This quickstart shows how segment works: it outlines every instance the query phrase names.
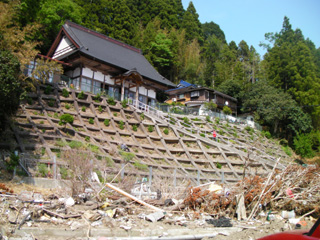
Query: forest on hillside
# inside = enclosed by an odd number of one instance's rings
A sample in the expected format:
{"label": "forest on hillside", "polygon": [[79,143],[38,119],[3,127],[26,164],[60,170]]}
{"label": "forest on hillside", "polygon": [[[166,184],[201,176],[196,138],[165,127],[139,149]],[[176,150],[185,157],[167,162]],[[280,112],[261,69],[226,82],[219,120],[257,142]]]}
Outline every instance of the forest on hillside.
{"label": "forest on hillside", "polygon": [[[217,23],[211,22],[201,23],[197,12],[192,2],[184,10],[181,0],[19,0],[0,0],[0,66],[1,95],[0,100],[0,118],[5,119],[16,110],[19,103],[19,97],[32,82],[22,76],[20,69],[38,53],[46,54],[65,21],[69,20],[141,49],[144,55],[161,74],[174,83],[178,83],[180,79],[196,84],[213,88],[238,99],[238,112],[254,112],[255,120],[274,136],[285,139],[288,144],[294,148],[297,153],[305,157],[313,157],[320,149],[320,51],[310,39],[305,39],[301,29],[292,29],[289,18],[284,16],[282,29],[275,33],[266,33],[264,46],[267,51],[265,56],[260,56],[253,46],[249,46],[244,39],[238,43],[232,41],[228,43],[222,30]],[[15,96],[8,104],[7,98]],[[4,127],[4,119],[0,126]]]}

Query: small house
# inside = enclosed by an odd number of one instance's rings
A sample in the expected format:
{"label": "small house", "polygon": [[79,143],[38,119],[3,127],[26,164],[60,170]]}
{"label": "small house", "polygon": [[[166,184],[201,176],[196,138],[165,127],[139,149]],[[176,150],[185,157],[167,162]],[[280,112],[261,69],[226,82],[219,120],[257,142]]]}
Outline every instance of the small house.
{"label": "small house", "polygon": [[237,115],[237,99],[225,94],[210,88],[188,83],[188,82],[181,80],[177,87],[177,88],[170,89],[165,92],[169,95],[169,99],[165,102],[170,104],[174,102],[182,104],[190,108],[192,108],[199,112],[200,116],[204,108],[204,103],[212,101],[217,105],[217,112],[221,112],[224,106],[228,106],[232,111],[232,115]]}

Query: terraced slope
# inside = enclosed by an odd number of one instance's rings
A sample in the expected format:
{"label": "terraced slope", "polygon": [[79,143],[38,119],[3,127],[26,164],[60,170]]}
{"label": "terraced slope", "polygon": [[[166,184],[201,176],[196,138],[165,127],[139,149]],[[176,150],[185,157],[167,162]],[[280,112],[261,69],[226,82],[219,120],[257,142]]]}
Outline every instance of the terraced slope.
{"label": "terraced slope", "polygon": [[[205,183],[211,181],[218,181],[235,182],[242,178],[244,174],[252,174],[265,175],[272,169],[276,159],[280,156],[284,161],[287,157],[278,144],[263,137],[260,132],[244,126],[235,125],[225,122],[219,122],[213,119],[209,121],[201,117],[170,115],[162,113],[154,115],[151,111],[144,111],[131,106],[123,107],[119,101],[114,105],[108,104],[108,99],[87,93],[80,99],[80,92],[72,89],[67,89],[70,95],[66,98],[62,96],[62,88],[56,85],[52,85],[52,91],[45,85],[40,85],[35,93],[30,93],[27,98],[21,105],[11,129],[7,131],[3,137],[7,139],[1,144],[2,148],[16,149],[22,152],[20,160],[30,175],[35,175],[38,162],[51,166],[56,158],[58,166],[68,167],[68,162],[63,159],[63,152],[74,148],[92,153],[95,167],[106,172],[113,176],[119,171],[124,163],[129,162],[129,164],[125,169],[125,174],[134,174],[138,176],[149,176],[148,167],[152,167],[152,174],[162,178],[177,178],[177,181],[187,179],[195,183]],[[74,117],[73,125],[59,126],[59,117],[67,112]],[[120,143],[125,143],[134,155],[132,159],[126,158],[119,149]],[[212,129],[216,129],[218,136],[218,141],[213,141],[211,137]],[[279,168],[284,167],[280,163]]]}

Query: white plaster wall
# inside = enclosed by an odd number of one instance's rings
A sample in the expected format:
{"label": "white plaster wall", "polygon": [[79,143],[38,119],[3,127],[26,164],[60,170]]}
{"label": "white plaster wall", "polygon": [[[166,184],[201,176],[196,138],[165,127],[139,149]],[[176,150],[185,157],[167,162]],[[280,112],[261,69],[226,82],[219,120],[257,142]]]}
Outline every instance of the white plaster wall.
{"label": "white plaster wall", "polygon": [[[53,56],[53,58],[57,58],[59,56],[67,53],[73,50],[74,48],[74,46],[68,38],[64,37],[63,37],[60,42]],[[57,54],[60,50],[62,50],[65,49],[67,50],[61,52]]]}
{"label": "white plaster wall", "polygon": [[156,92],[154,90],[150,89],[148,91],[148,97],[155,98],[156,98]]}
{"label": "white plaster wall", "polygon": [[110,75],[105,75],[105,82],[112,85],[114,84],[114,80],[113,78],[112,80]]}
{"label": "white plaster wall", "polygon": [[147,95],[147,89],[145,87],[141,86],[140,88],[139,86],[139,94],[146,95]]}
{"label": "white plaster wall", "polygon": [[129,87],[129,83],[127,82],[124,83],[125,88],[128,88]]}
{"label": "white plaster wall", "polygon": [[129,89],[131,90],[129,91],[136,92],[136,87],[133,87]]}
{"label": "white plaster wall", "polygon": [[85,67],[85,68],[82,69],[82,75],[87,77],[92,78],[93,74],[93,71],[90,69]]}
{"label": "white plaster wall", "polygon": [[97,71],[98,72],[94,72],[94,79],[99,81],[102,82],[104,81],[104,76],[101,72]]}

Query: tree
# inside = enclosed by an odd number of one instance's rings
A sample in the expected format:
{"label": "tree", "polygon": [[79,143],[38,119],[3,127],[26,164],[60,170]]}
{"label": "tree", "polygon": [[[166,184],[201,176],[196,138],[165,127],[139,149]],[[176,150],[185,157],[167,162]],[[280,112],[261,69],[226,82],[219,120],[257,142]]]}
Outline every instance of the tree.
{"label": "tree", "polygon": [[249,89],[242,92],[243,107],[241,111],[248,112],[255,112],[256,120],[261,124],[269,127],[273,134],[279,136],[287,138],[291,138],[295,136],[299,130],[309,132],[311,128],[311,123],[310,116],[302,111],[297,104],[288,93],[283,92],[283,90],[275,88],[262,81],[260,81],[251,85]]}
{"label": "tree", "polygon": [[131,11],[126,4],[124,0],[109,0],[105,13],[108,17],[108,24],[104,24],[107,31],[103,33],[111,37],[129,44],[131,44],[137,30],[138,25],[134,20],[133,16],[131,15]]}
{"label": "tree", "polygon": [[41,52],[47,52],[65,21],[68,20],[72,21],[76,23],[80,23],[82,18],[83,11],[81,7],[77,4],[71,0],[46,0],[42,2],[42,3],[36,19],[42,26],[38,32],[37,39],[42,42],[41,49],[40,47]]}
{"label": "tree", "polygon": [[226,41],[224,32],[221,29],[219,25],[211,21],[212,22],[207,22],[203,24],[202,25],[202,29],[204,37],[204,40],[206,40],[211,36],[213,35],[220,40],[225,43]]}
{"label": "tree", "polygon": [[172,42],[164,33],[158,33],[155,39],[155,41],[151,42],[149,53],[151,55],[149,58],[153,64],[162,75],[168,78],[171,76],[168,74],[170,70],[172,65],[173,55],[171,50]]}
{"label": "tree", "polygon": [[203,38],[202,33],[201,24],[198,18],[200,18],[199,17],[193,4],[191,0],[186,11],[184,14],[181,27],[185,29],[186,33],[186,40],[191,42],[192,41],[195,39],[197,39],[201,45],[203,42]]}
{"label": "tree", "polygon": [[304,111],[308,113],[312,116],[314,127],[320,127],[320,80],[316,68],[316,64],[314,56],[311,51],[300,30],[293,31],[287,17],[285,16],[282,29],[280,33],[272,34],[267,34],[266,37],[274,46],[269,47],[267,54],[265,56],[265,60],[267,68],[267,77],[273,86],[281,88],[295,99],[299,105],[304,106]]}
{"label": "tree", "polygon": [[63,69],[60,63],[57,62],[53,60],[39,58],[35,60],[35,68],[32,72],[32,78],[37,79],[40,81],[42,81],[44,83],[48,82],[50,78],[51,76],[52,78],[53,74],[61,74],[63,73]]}
{"label": "tree", "polygon": [[10,52],[5,50],[1,50],[0,53],[0,130],[4,130],[8,121],[12,115],[14,115],[19,106],[19,101],[22,90],[21,82],[19,77],[21,73],[20,70],[20,65],[16,57],[13,56]]}
{"label": "tree", "polygon": [[[16,24],[17,22],[16,17],[18,14],[19,7],[14,0],[8,4],[0,1],[0,13],[1,11],[0,20],[0,50],[6,50],[16,57],[20,65],[21,70],[20,73],[22,73],[25,67],[25,65],[29,64],[30,60],[34,59],[38,52],[35,48],[39,42],[34,41],[30,40],[33,38],[33,34],[40,25],[35,23],[25,25],[24,27],[21,27]],[[20,74],[20,80],[23,81],[24,80]]]}

